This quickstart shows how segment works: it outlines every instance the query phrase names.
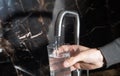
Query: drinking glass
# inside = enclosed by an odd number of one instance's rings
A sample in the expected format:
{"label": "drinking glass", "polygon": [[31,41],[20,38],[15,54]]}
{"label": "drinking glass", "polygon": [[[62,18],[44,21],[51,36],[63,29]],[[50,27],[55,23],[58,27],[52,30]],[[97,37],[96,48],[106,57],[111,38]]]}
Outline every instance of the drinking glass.
{"label": "drinking glass", "polygon": [[55,44],[49,44],[47,47],[49,60],[50,72],[50,76],[71,76],[71,73],[70,68],[66,68],[63,66],[63,62],[66,61],[64,60],[70,57],[70,53],[68,52],[59,53],[57,49]]}

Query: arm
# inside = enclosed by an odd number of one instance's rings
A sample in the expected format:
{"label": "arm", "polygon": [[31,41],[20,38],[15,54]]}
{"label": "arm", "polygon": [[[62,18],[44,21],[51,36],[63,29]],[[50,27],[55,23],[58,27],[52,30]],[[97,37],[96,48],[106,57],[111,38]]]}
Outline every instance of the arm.
{"label": "arm", "polygon": [[[71,67],[71,70],[80,69],[84,69],[88,70],[88,69],[90,70],[99,68],[103,67],[104,64],[108,66],[106,67],[108,67],[114,64],[120,63],[120,55],[119,57],[120,53],[120,38],[118,39],[117,39],[114,41],[104,46],[99,48],[99,49],[94,48],[90,48],[83,46],[79,45],[81,46],[77,45],[66,45],[62,46],[59,48],[59,52],[67,52],[69,51],[71,55],[71,57],[65,60],[65,62],[63,63],[65,67]],[[105,58],[106,64],[104,61]]]}
{"label": "arm", "polygon": [[103,55],[106,61],[106,66],[108,67],[114,64],[120,63],[120,38],[117,39],[112,42],[111,43],[99,48],[101,51],[101,52]]}

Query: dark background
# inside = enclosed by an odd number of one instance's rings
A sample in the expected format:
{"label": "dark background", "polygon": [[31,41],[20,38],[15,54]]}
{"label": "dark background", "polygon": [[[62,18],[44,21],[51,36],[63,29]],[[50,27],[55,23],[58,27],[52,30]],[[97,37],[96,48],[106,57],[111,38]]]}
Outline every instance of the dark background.
{"label": "dark background", "polygon": [[[80,27],[80,44],[81,44],[88,47],[100,47],[112,41],[120,36],[120,10],[119,12],[120,7],[119,0],[6,0],[0,0],[0,20],[2,21],[3,25],[4,34],[4,38],[8,40],[14,48],[15,58],[14,64],[19,66],[23,69],[28,71],[37,76],[49,76],[49,72],[47,52],[46,46],[48,45],[50,41],[49,40],[50,36],[54,37],[53,34],[54,33],[55,21],[60,10],[67,10],[76,11],[79,13],[80,17],[81,26]],[[73,37],[75,33],[74,32],[73,28],[74,23],[74,19],[66,18],[65,23],[66,24],[65,31],[65,42],[68,43],[74,44],[74,39]],[[117,76],[116,74],[120,73],[119,72],[119,65],[112,67],[104,71],[106,69],[99,70],[95,70],[90,72],[91,76]],[[16,76],[16,72],[11,61],[8,63],[0,63],[0,76]],[[21,39],[18,37],[21,37],[28,33],[31,32],[32,36],[30,35],[25,38]],[[37,37],[32,39],[31,37],[39,33],[42,32],[42,34]],[[24,76],[31,76],[22,71],[18,71]],[[52,26],[53,28],[51,29],[48,27]],[[58,1],[58,5],[57,2],[57,1]]]}

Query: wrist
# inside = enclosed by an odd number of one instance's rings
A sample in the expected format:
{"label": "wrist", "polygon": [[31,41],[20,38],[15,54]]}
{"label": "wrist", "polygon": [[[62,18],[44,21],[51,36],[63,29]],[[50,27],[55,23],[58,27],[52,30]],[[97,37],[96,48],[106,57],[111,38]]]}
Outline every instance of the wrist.
{"label": "wrist", "polygon": [[99,48],[96,48],[96,50],[100,52],[101,56],[102,56],[103,66],[104,68],[106,65],[106,61],[104,56]]}

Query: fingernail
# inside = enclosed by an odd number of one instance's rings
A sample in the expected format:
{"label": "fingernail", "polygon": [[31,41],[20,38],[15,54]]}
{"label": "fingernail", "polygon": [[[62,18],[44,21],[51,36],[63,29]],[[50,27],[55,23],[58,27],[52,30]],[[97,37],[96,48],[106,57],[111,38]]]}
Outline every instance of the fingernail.
{"label": "fingernail", "polygon": [[64,64],[64,67],[69,67],[69,63],[66,61],[62,64]]}

